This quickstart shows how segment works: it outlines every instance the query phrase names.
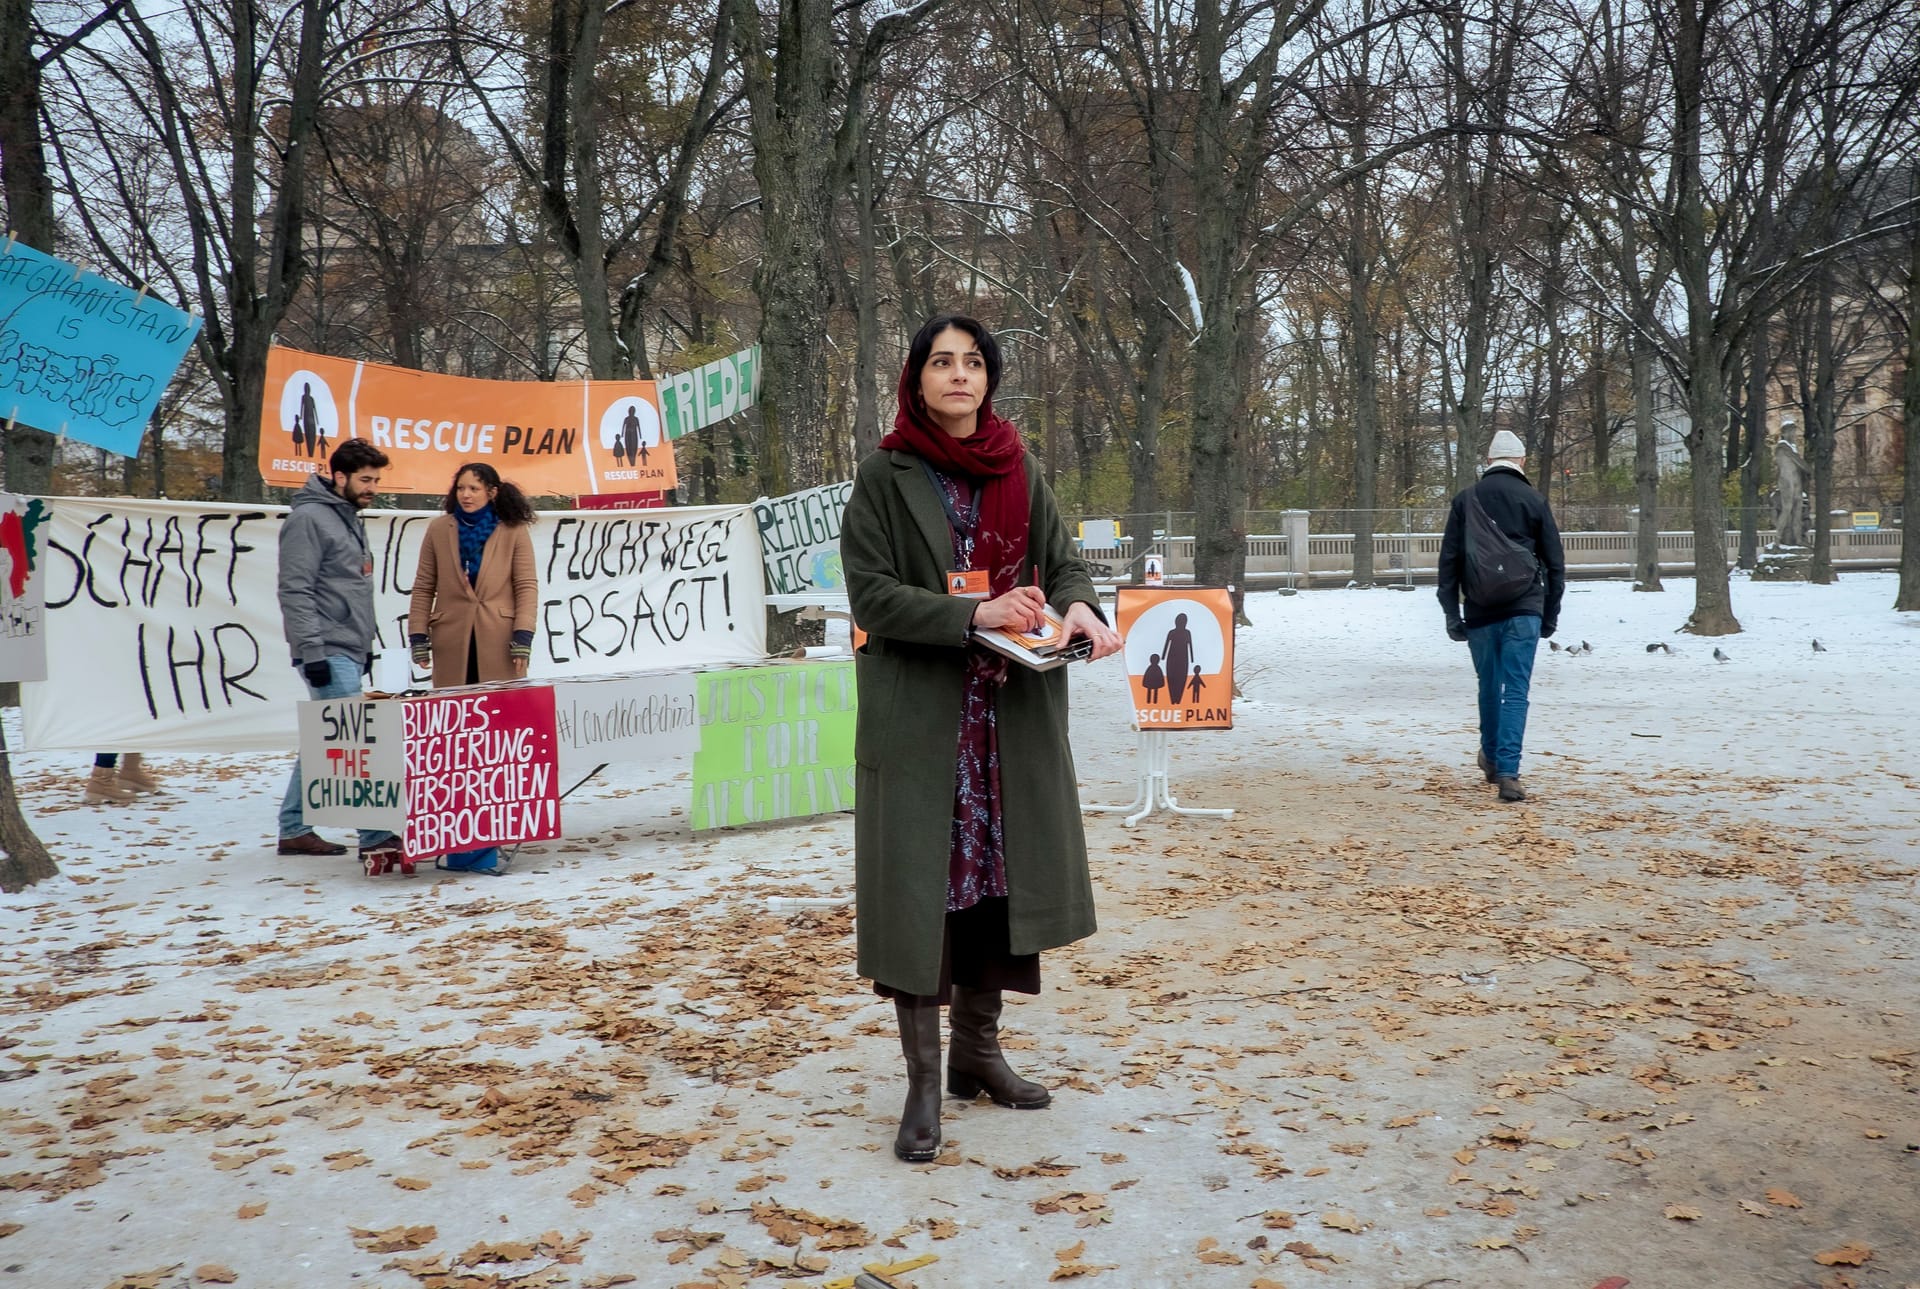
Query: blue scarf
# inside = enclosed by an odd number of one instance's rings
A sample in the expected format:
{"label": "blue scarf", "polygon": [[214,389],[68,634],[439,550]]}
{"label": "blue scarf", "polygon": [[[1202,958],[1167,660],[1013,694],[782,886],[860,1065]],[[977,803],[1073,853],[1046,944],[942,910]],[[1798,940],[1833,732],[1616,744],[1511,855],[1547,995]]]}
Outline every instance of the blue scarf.
{"label": "blue scarf", "polygon": [[498,519],[491,503],[472,513],[456,508],[454,515],[457,521],[458,548],[462,567],[471,586],[476,584],[486,543],[497,526]]}

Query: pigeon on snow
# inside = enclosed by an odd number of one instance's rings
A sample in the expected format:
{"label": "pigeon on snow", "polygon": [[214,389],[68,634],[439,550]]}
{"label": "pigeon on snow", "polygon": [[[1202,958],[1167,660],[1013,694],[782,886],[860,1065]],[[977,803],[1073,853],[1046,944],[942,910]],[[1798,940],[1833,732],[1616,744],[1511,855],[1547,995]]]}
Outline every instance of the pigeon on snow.
{"label": "pigeon on snow", "polygon": [[1718,662],[1724,663],[1731,660],[1717,645],[1713,651],[1713,658]]}
{"label": "pigeon on snow", "polygon": [[1557,641],[1549,640],[1550,651],[1555,652],[1561,651],[1562,647]]}
{"label": "pigeon on snow", "polygon": [[1651,653],[1659,652],[1669,654],[1673,652],[1669,644],[1665,642],[1656,642],[1646,645],[1646,652]]}
{"label": "pigeon on snow", "polygon": [[1828,650],[1815,638],[1812,642],[1812,652],[1824,652]]}

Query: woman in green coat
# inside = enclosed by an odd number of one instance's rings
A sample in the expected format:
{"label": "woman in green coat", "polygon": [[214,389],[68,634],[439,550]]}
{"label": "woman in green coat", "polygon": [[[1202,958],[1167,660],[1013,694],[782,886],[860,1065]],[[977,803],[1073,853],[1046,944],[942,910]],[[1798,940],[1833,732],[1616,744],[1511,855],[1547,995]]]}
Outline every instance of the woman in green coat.
{"label": "woman in green coat", "polygon": [[993,334],[972,318],[942,315],[916,334],[901,377],[895,428],[858,470],[842,524],[842,557],[854,619],[869,636],[855,659],[860,699],[856,741],[856,888],[859,971],[895,1003],[908,1074],[908,1096],[893,1150],[906,1161],[933,1159],[939,1147],[939,1005],[949,1005],[953,1033],[946,1071],[949,1092],[1023,1109],[1045,1107],[1051,1094],[1010,1071],[996,1041],[1003,991],[1039,992],[1039,951],[1079,940],[1094,931],[1094,915],[1067,723],[1066,670],[1034,671],[967,640],[972,627],[1036,628],[1048,603],[1063,613],[1068,635],[1089,638],[1095,659],[1119,649],[1049,491],[1015,428],[991,410],[1002,362]]}

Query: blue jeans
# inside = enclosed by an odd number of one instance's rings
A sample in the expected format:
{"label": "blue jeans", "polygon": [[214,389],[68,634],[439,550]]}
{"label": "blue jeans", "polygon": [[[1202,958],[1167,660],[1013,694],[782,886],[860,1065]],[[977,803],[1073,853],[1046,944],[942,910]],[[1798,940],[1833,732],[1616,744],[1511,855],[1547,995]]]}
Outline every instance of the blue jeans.
{"label": "blue jeans", "polygon": [[[312,699],[347,697],[361,693],[362,666],[358,660],[342,655],[331,655],[326,660],[330,669],[329,683],[318,687],[308,684]],[[297,756],[279,813],[279,837],[284,841],[314,831],[304,820],[300,764]],[[361,829],[359,833],[359,844],[362,849],[390,840],[394,834],[386,831]]]}
{"label": "blue jeans", "polygon": [[1523,615],[1468,630],[1468,642],[1479,683],[1480,748],[1500,777],[1518,777],[1528,712],[1530,680],[1540,635],[1541,619],[1538,615]]}

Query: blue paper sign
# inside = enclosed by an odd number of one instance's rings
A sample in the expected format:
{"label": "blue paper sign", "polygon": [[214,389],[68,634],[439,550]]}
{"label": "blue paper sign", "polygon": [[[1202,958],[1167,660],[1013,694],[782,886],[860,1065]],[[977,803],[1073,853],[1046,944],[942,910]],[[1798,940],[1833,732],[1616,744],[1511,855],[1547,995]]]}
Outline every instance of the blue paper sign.
{"label": "blue paper sign", "polygon": [[202,323],[195,316],[24,246],[12,243],[0,257],[0,420],[11,419],[127,456],[136,455],[148,421]]}

